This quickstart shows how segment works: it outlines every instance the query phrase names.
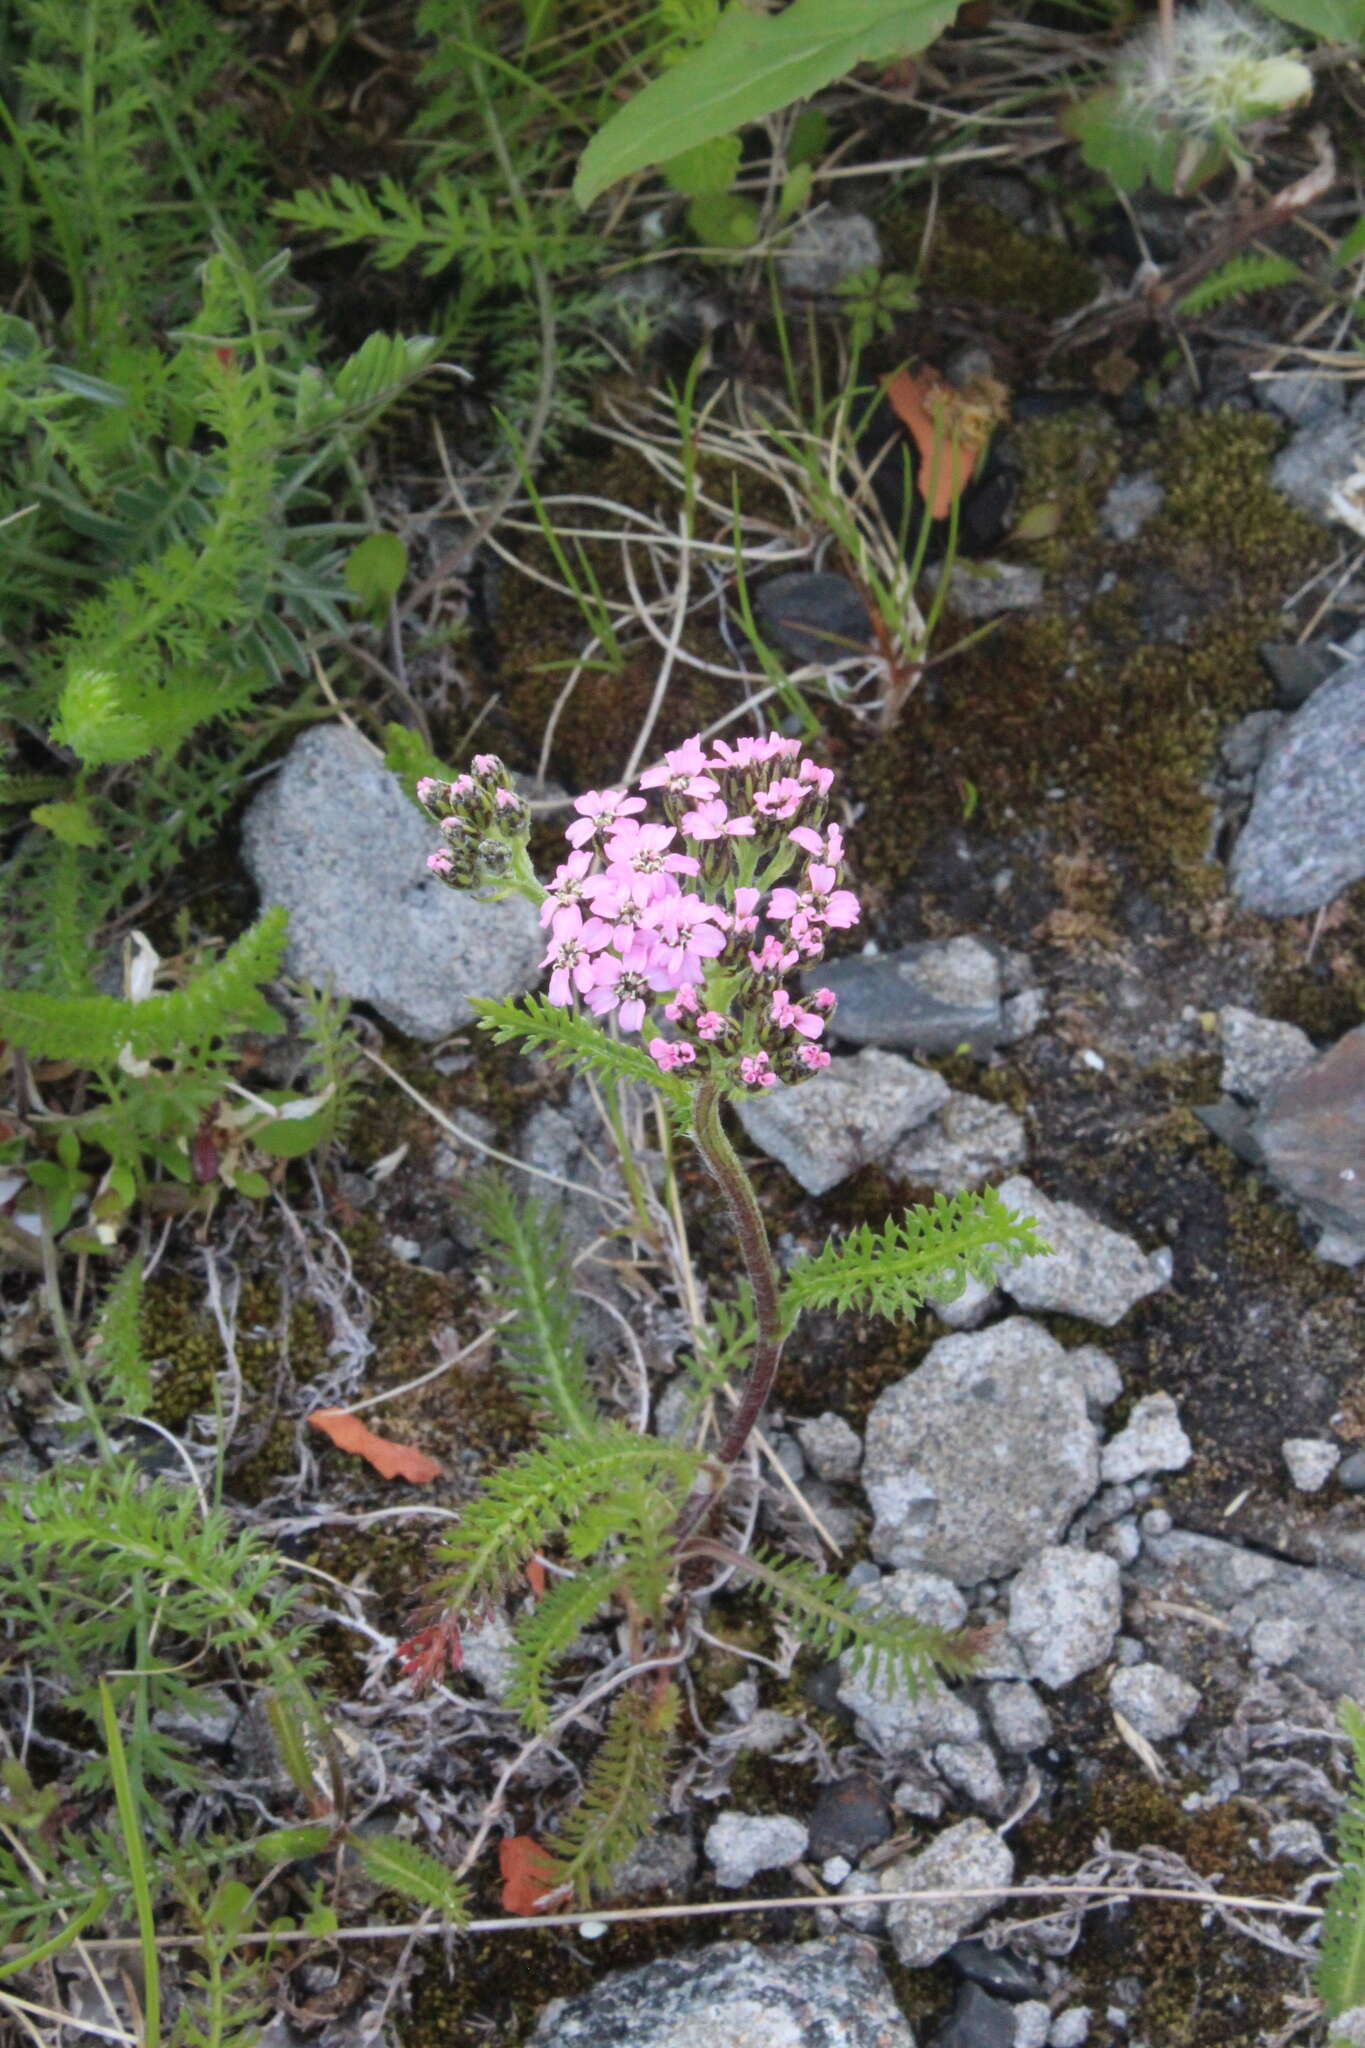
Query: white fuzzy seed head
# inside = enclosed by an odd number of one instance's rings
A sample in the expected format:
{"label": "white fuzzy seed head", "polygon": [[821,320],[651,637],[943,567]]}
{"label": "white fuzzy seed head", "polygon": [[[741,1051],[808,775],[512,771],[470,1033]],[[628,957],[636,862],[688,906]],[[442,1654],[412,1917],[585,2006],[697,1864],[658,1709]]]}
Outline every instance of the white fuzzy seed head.
{"label": "white fuzzy seed head", "polygon": [[1267,16],[1247,14],[1228,0],[1203,0],[1203,4],[1176,13],[1167,37],[1158,22],[1127,46],[1118,61],[1116,76],[1121,108],[1134,123],[1158,122],[1194,137],[1226,138],[1251,122],[1299,103],[1312,93],[1312,74],[1287,46],[1278,25]]}

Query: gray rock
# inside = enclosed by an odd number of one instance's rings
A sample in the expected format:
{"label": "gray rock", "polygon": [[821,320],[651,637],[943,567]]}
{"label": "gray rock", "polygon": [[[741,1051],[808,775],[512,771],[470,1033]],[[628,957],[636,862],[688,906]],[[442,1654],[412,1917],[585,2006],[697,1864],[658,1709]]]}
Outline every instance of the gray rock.
{"label": "gray rock", "polygon": [[1147,1474],[1184,1469],[1193,1455],[1193,1447],[1181,1424],[1176,1404],[1170,1395],[1160,1392],[1145,1396],[1135,1403],[1125,1427],[1102,1448],[1100,1466],[1102,1478],[1109,1483],[1125,1481]]}
{"label": "gray rock", "polygon": [[960,1986],[949,2018],[935,2037],[934,2048],[1014,2048],[1017,2040],[1015,2008],[991,1996],[977,1984],[969,1982]]}
{"label": "gray rock", "polygon": [[425,858],[442,843],[361,737],[340,726],[316,727],[297,740],[275,779],[254,799],[243,821],[243,853],[264,903],[282,905],[290,914],[287,972],[373,1007],[399,1030],[422,1041],[436,1040],[472,1021],[469,997],[512,995],[537,981],[545,943],[533,907],[518,897],[488,905],[446,888],[426,871]]}
{"label": "gray rock", "polygon": [[1285,722],[1282,714],[1274,710],[1262,710],[1245,715],[1224,735],[1220,747],[1220,760],[1231,787],[1247,788],[1261,765],[1272,741]]}
{"label": "gray rock", "polygon": [[803,665],[833,665],[871,645],[872,630],[865,602],[847,577],[830,572],[791,571],[772,578],[760,586],[754,597],[755,616],[764,638]]}
{"label": "gray rock", "polygon": [[950,1297],[940,1297],[932,1302],[933,1313],[952,1330],[975,1330],[999,1308],[1001,1300],[999,1290],[971,1276],[967,1276],[964,1286]]}
{"label": "gray rock", "polygon": [[1310,1494],[1320,1492],[1337,1468],[1342,1455],[1339,1446],[1323,1439],[1295,1437],[1282,1440],[1281,1452],[1292,1483],[1296,1490]]}
{"label": "gray rock", "polygon": [[882,1891],[985,1889],[987,1896],[892,1902],[888,1907],[887,1924],[898,1957],[905,1966],[920,1969],[933,1963],[992,1911],[999,1900],[989,1893],[1013,1880],[1014,1857],[1002,1837],[975,1816],[946,1829],[923,1851],[895,1860],[881,1871]]}
{"label": "gray rock", "polygon": [[738,1105],[739,1119],[753,1143],[785,1167],[809,1194],[822,1194],[869,1162],[882,1163],[904,1132],[928,1118],[950,1093],[941,1076],[889,1052],[870,1048],[853,1057],[839,1059],[804,1083],[771,1088],[761,1097],[743,1098]]}
{"label": "gray rock", "polygon": [[1365,2048],[1365,2006],[1355,2006],[1331,2021],[1329,2048]]}
{"label": "gray rock", "polygon": [[462,1658],[461,1676],[476,1680],[488,1698],[501,1704],[505,1701],[516,1671],[515,1635],[507,1615],[495,1610],[485,1618],[461,1630]]}
{"label": "gray rock", "polygon": [[1345,414],[1345,394],[1341,380],[1312,370],[1303,370],[1253,378],[1253,394],[1260,405],[1299,428],[1315,426],[1322,422],[1339,418]]}
{"label": "gray rock", "polygon": [[[1035,566],[1002,560],[970,561],[958,559],[949,572],[947,602],[965,621],[978,622],[1006,614],[1037,609],[1045,598],[1043,573]],[[925,576],[931,589],[936,589],[941,571],[933,570]]]}
{"label": "gray rock", "polygon": [[1312,1062],[1316,1054],[1310,1038],[1299,1027],[1283,1021],[1265,1018],[1238,1006],[1227,1006],[1217,1011],[1224,1053],[1220,1085],[1225,1092],[1259,1102]]}
{"label": "gray rock", "polygon": [[1287,1617],[1263,1619],[1254,1623],[1249,1632],[1248,1643],[1253,1655],[1273,1670],[1290,1663],[1304,1645],[1304,1629],[1300,1623]]}
{"label": "gray rock", "polygon": [[637,1969],[611,1973],[586,1992],[547,2006],[531,2038],[531,2048],[720,2048],[826,2048],[915,2048],[914,2032],[901,2013],[872,1942],[842,1935],[798,1944],[763,1947],[747,1941],[725,1942],[668,1956]]}
{"label": "gray rock", "polygon": [[854,1902],[841,1908],[838,1917],[845,1924],[863,1933],[878,1933],[884,1928],[886,1907],[881,1903],[880,1883],[876,1874],[868,1871],[853,1870],[839,1886],[840,1897]]}
{"label": "gray rock", "polygon": [[1338,1483],[1346,1490],[1354,1493],[1365,1492],[1365,1451],[1357,1450],[1348,1454],[1342,1461],[1337,1470]]}
{"label": "gray rock", "polygon": [[1121,478],[1111,487],[1102,504],[1100,515],[1103,530],[1114,539],[1124,543],[1136,539],[1141,530],[1160,509],[1165,499],[1165,489],[1151,472],[1143,472]]}
{"label": "gray rock", "polygon": [[1303,915],[1319,909],[1365,873],[1365,658],[1347,664],[1288,719],[1271,746],[1259,772],[1252,807],[1229,863],[1229,883],[1239,904],[1267,916]]}
{"label": "gray rock", "polygon": [[1050,2008],[1045,2001],[1031,2000],[1015,2008],[1015,2033],[1012,2048],[1047,2048],[1051,2019]]}
{"label": "gray rock", "polygon": [[1047,1746],[1053,1735],[1052,1721],[1047,1709],[1033,1688],[1026,1683],[999,1682],[986,1686],[986,1705],[995,1735],[1002,1748],[1013,1754],[1025,1754]]}
{"label": "gray rock", "polygon": [[1021,1307],[1073,1314],[1108,1327],[1118,1323],[1136,1302],[1166,1284],[1163,1274],[1132,1239],[1094,1220],[1075,1204],[1050,1200],[1026,1176],[1016,1175],[997,1190],[1008,1208],[1037,1222],[1042,1239],[1052,1247],[1050,1253],[1025,1259],[1001,1273],[1000,1283]]}
{"label": "gray rock", "polygon": [[1069,1354],[1072,1367],[1081,1375],[1090,1412],[1098,1419],[1123,1393],[1123,1381],[1118,1365],[1110,1355],[1094,1344],[1077,1346]]}
{"label": "gray rock", "polygon": [[806,978],[811,988],[822,984],[833,988],[839,1000],[830,1028],[835,1037],[857,1044],[946,1054],[965,1044],[975,1054],[985,1053],[1002,1041],[1001,972],[998,955],[975,938],[965,935],[948,940],[921,941],[889,954],[849,957],[823,965]]}
{"label": "gray rock", "polygon": [[[884,1755],[895,1755],[945,1742],[975,1742],[980,1734],[979,1719],[969,1703],[943,1683],[911,1688],[884,1670],[875,1673],[850,1650],[839,1659],[840,1680],[837,1697],[841,1705],[855,1716],[855,1725],[861,1738]],[[950,1631],[962,1627],[968,1613],[965,1601],[950,1581],[928,1572],[906,1570],[889,1573],[876,1587],[868,1586],[859,1598],[863,1608],[886,1611]]]}
{"label": "gray rock", "polygon": [[882,259],[879,238],[871,220],[862,213],[824,207],[800,218],[775,260],[782,287],[796,293],[815,295],[832,293],[843,279],[869,269],[880,268]]}
{"label": "gray rock", "polygon": [[741,1889],[762,1871],[788,1867],[805,1856],[809,1838],[805,1823],[785,1815],[753,1815],[730,1811],[719,1816],[706,1831],[704,1844],[706,1856],[713,1866],[717,1884],[726,1889]]}
{"label": "gray rock", "polygon": [[1277,1857],[1303,1867],[1324,1862],[1326,1858],[1325,1844],[1318,1828],[1306,1819],[1292,1818],[1274,1823],[1268,1831],[1267,1852],[1271,1857]]}
{"label": "gray rock", "polygon": [[998,1179],[1026,1161],[1028,1148],[1024,1120],[1007,1106],[955,1091],[930,1120],[901,1140],[887,1161],[888,1170],[899,1179],[924,1183],[950,1196]]}
{"label": "gray rock", "polygon": [[807,1460],[821,1479],[834,1483],[851,1480],[856,1476],[862,1457],[862,1440],[841,1415],[827,1411],[817,1418],[795,1422],[795,1435]]}
{"label": "gray rock", "polygon": [[948,1785],[968,1802],[988,1814],[999,1816],[1007,1805],[1006,1787],[993,1751],[987,1742],[978,1741],[966,1743],[939,1743],[932,1751],[932,1761],[935,1769]]}
{"label": "gray rock", "polygon": [[1275,685],[1277,705],[1291,711],[1304,704],[1317,688],[1340,668],[1340,658],[1325,641],[1305,643],[1263,643],[1258,651],[1262,662]]}
{"label": "gray rock", "polygon": [[1103,1529],[1096,1539],[1096,1547],[1114,1559],[1122,1568],[1135,1561],[1141,1549],[1141,1540],[1135,1519],[1127,1517]]}
{"label": "gray rock", "polygon": [[869,1772],[858,1772],[820,1786],[809,1820],[810,1855],[818,1860],[838,1855],[852,1861],[884,1842],[891,1832],[889,1807],[883,1788]]}
{"label": "gray rock", "polygon": [[1169,1739],[1181,1733],[1202,1702],[1197,1689],[1175,1673],[1154,1662],[1140,1662],[1115,1672],[1110,1682],[1109,1695],[1112,1704],[1140,1735],[1153,1742]]}
{"label": "gray rock", "polygon": [[1097,1488],[1099,1472],[1098,1436],[1087,1409],[1084,1381],[1064,1349],[1037,1324],[1016,1316],[989,1329],[940,1338],[914,1372],[882,1392],[868,1417],[862,1482],[876,1519],[870,1542],[874,1556],[896,1566],[918,1565],[965,1587],[1008,1574],[1060,1533]]}
{"label": "gray rock", "polygon": [[1089,2040],[1092,2014],[1089,2007],[1072,2007],[1056,2017],[1048,2036],[1048,2048],[1084,2048],[1084,2044]]}
{"label": "gray rock", "polygon": [[613,1900],[629,1901],[661,1896],[674,1899],[684,1899],[695,1876],[698,1860],[696,1846],[689,1832],[669,1832],[661,1830],[653,1833],[640,1843],[627,1860],[614,1874],[611,1889]]}
{"label": "gray rock", "polygon": [[1020,2005],[1038,2001],[1044,1986],[1037,1973],[1008,1948],[991,1947],[980,1937],[972,1937],[955,1944],[946,1959],[953,1969],[997,1998]]}
{"label": "gray rock", "polygon": [[[1300,1073],[1281,1085],[1256,1119],[1252,1133],[1267,1172],[1279,1188],[1301,1202],[1312,1218],[1329,1230],[1365,1238],[1365,1026],[1357,1026]],[[1365,763],[1365,730],[1360,751]]]}
{"label": "gray rock", "polygon": [[1023,1652],[1031,1675],[1052,1690],[1060,1689],[1107,1659],[1122,1621],[1119,1567],[1111,1557],[1098,1553],[1052,1546],[1043,1550],[1027,1564],[1014,1581],[1010,1596],[1010,1634]]}
{"label": "gray rock", "polygon": [[192,1697],[158,1709],[151,1715],[156,1728],[193,1748],[198,1746],[221,1747],[229,1743],[242,1726],[243,1712],[228,1693],[219,1687],[202,1687],[195,1690]]}
{"label": "gray rock", "polygon": [[1010,1044],[1032,1035],[1047,1013],[1047,999],[1044,991],[1037,987],[1029,987],[1007,997],[1002,1006],[1002,1043]]}
{"label": "gray rock", "polygon": [[[1292,1622],[1300,1630],[1300,1645],[1285,1667],[1332,1702],[1344,1694],[1365,1699],[1365,1580],[1328,1566],[1307,1567],[1285,1563],[1259,1552],[1176,1528],[1166,1535],[1149,1539],[1131,1577],[1139,1589],[1157,1595],[1157,1601],[1205,1607],[1228,1625],[1234,1639],[1247,1640],[1259,1622]],[[1210,1632],[1199,1628],[1191,1640],[1178,1616],[1150,1602],[1144,1614],[1144,1635],[1162,1662],[1197,1679],[1210,1651]]]}
{"label": "gray rock", "polygon": [[1361,426],[1342,413],[1332,413],[1300,428],[1270,466],[1270,482],[1311,518],[1327,524],[1334,517],[1333,496],[1358,467]]}

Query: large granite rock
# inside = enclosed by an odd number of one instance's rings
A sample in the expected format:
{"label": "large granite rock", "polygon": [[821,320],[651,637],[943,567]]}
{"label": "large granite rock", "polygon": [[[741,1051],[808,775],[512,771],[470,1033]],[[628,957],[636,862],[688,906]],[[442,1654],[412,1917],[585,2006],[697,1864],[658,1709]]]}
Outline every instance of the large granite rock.
{"label": "large granite rock", "polygon": [[915,943],[889,954],[845,958],[823,965],[808,978],[812,986],[828,985],[840,999],[830,1027],[836,1037],[857,1044],[946,1054],[965,1044],[974,1054],[987,1052],[1004,1039],[1001,966],[997,954],[972,936]]}
{"label": "large granite rock", "polygon": [[1108,1327],[1118,1323],[1137,1301],[1168,1283],[1169,1271],[1159,1257],[1146,1256],[1134,1240],[1096,1221],[1074,1203],[1052,1200],[1021,1174],[1003,1182],[997,1191],[1008,1208],[1037,1222],[1040,1237],[1052,1248],[1049,1253],[1023,1259],[1000,1273],[1000,1284],[1022,1308],[1072,1314]]}
{"label": "large granite rock", "polygon": [[916,2048],[912,2029],[900,2011],[872,1943],[847,1935],[799,1944],[762,1946],[744,1940],[719,1943],[667,1957],[633,1970],[611,1973],[583,1994],[548,2005],[531,2038],[532,2048],[818,2048]]}
{"label": "large granite rock", "polygon": [[[979,1819],[971,1818],[946,1829],[923,1851],[895,1860],[880,1872],[883,1893],[922,1889],[927,1892],[973,1891],[1010,1885],[1013,1875],[1013,1855],[1001,1836]],[[1000,1902],[988,1894],[983,1896],[899,1900],[888,1905],[887,1926],[900,1961],[909,1968],[924,1968],[942,1956]]]}
{"label": "large granite rock", "polygon": [[785,1167],[808,1193],[821,1194],[866,1164],[883,1162],[903,1133],[927,1119],[951,1092],[942,1077],[895,1054],[870,1048],[853,1057],[837,1059],[805,1083],[776,1087],[738,1102],[739,1119],[753,1143]]}
{"label": "large granite rock", "polygon": [[1303,1204],[1311,1216],[1329,1230],[1365,1239],[1365,1026],[1357,1026],[1320,1057],[1279,1086],[1251,1128],[1267,1170],[1277,1186]]}
{"label": "large granite rock", "polygon": [[1348,663],[1289,718],[1271,745],[1258,774],[1251,812],[1233,851],[1229,867],[1229,882],[1240,905],[1268,916],[1303,915],[1319,909],[1365,873],[1365,657]]}
{"label": "large granite rock", "polygon": [[1024,1654],[1030,1676],[1050,1689],[1058,1690],[1104,1661],[1113,1646],[1122,1618],[1120,1568],[1111,1556],[1074,1547],[1051,1546],[1038,1553],[1017,1576],[1011,1589],[1009,1633]]}
{"label": "large granite rock", "polygon": [[347,728],[325,725],[299,737],[275,778],[251,804],[243,823],[244,857],[264,903],[282,905],[290,914],[287,972],[373,1007],[397,1029],[418,1040],[436,1040],[472,1021],[469,998],[513,995],[537,981],[545,943],[534,908],[519,897],[488,905],[451,890],[426,872],[426,857],[442,843],[365,741]]}
{"label": "large granite rock", "polygon": [[1087,1404],[1089,1371],[1037,1324],[1017,1316],[983,1330],[940,1338],[914,1372],[884,1391],[871,1411],[866,1432],[862,1482],[876,1518],[870,1541],[874,1557],[896,1566],[919,1566],[965,1587],[1015,1571],[1043,1546],[1057,1539],[1099,1484],[1099,1441]]}

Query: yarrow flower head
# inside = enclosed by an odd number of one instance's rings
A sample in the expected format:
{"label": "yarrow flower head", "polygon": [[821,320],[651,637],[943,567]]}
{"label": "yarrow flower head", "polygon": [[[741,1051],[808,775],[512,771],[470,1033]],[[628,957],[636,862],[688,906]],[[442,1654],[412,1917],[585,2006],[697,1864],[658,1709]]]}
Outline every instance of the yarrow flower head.
{"label": "yarrow flower head", "polygon": [[430,776],[418,779],[415,792],[419,803],[438,826],[445,844],[427,857],[426,868],[435,877],[462,891],[507,884],[526,863],[524,850],[531,823],[528,805],[515,791],[505,767],[496,755],[475,755],[470,770],[447,782]]}
{"label": "yarrow flower head", "polygon": [[[838,884],[844,849],[840,827],[826,820],[833,772],[802,756],[799,741],[771,734],[707,746],[697,735],[642,773],[635,794],[620,787],[589,791],[576,800],[566,835],[569,848],[547,887],[538,915],[549,936],[550,1001],[582,1007],[625,1032],[639,1031],[660,1072],[720,1080],[734,1090],[757,1091],[805,1079],[830,1061],[820,1043],[835,1000],[827,988],[803,997],[785,978],[822,956],[826,931],[847,929],[860,915],[855,894]],[[651,800],[663,816],[649,817]]]}
{"label": "yarrow flower head", "polygon": [[1194,138],[1216,139],[1228,146],[1238,129],[1306,100],[1313,91],[1313,77],[1273,20],[1223,0],[1204,0],[1179,10],[1168,23],[1155,23],[1129,44],[1119,58],[1116,73],[1119,110],[1128,122],[1174,129]]}

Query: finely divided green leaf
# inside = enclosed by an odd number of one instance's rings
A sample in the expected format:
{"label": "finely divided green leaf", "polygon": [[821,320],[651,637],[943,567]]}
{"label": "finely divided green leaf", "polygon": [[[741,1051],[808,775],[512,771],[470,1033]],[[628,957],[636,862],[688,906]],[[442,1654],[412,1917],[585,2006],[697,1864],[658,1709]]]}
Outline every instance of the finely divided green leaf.
{"label": "finely divided green leaf", "polygon": [[495,1044],[518,1043],[525,1049],[539,1051],[555,1063],[575,1070],[591,1070],[607,1081],[631,1082],[653,1089],[685,1114],[692,1094],[686,1083],[661,1071],[641,1047],[611,1039],[597,1021],[553,1005],[546,998],[532,994],[515,1001],[474,999],[472,1003],[480,1028],[491,1033]]}
{"label": "finely divided green leaf", "polygon": [[840,1240],[830,1239],[820,1252],[797,1263],[788,1274],[780,1300],[788,1327],[803,1310],[828,1307],[844,1312],[855,1309],[887,1316],[910,1314],[927,1300],[952,1298],[971,1276],[991,1284],[1000,1266],[1046,1251],[1033,1221],[1015,1217],[992,1190],[949,1198],[939,1194],[932,1205],[908,1209],[902,1219],[889,1218],[879,1230],[865,1224]]}

